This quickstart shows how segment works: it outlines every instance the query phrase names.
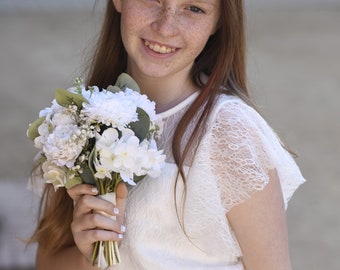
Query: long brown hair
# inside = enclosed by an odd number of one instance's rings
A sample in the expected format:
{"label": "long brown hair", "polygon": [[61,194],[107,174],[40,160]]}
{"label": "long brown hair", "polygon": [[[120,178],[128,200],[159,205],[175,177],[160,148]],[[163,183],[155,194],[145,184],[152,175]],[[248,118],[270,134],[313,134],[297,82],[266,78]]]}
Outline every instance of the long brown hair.
{"label": "long brown hair", "polygon": [[[186,187],[185,183],[186,179],[183,168],[187,155],[192,148],[199,146],[192,143],[199,141],[203,133],[205,123],[212,109],[217,96],[223,92],[229,94],[238,96],[251,105],[246,85],[246,72],[245,49],[246,44],[243,7],[243,1],[222,1],[220,3],[220,11],[219,26],[216,32],[209,39],[204,49],[198,57],[192,70],[192,79],[202,90],[197,98],[186,112],[179,123],[175,131],[172,147],[174,159],[178,167],[178,174],[184,182],[184,202],[185,204]],[[199,117],[186,145],[181,150],[180,146],[187,128],[194,117]],[[209,78],[207,83],[203,84],[201,80],[201,73],[205,73]],[[185,230],[184,221],[184,214],[182,213],[181,227]],[[175,185],[174,199],[176,203],[176,187],[179,179],[178,176]],[[203,105],[203,111],[199,110]],[[177,216],[179,215],[176,207]]]}
{"label": "long brown hair", "polygon": [[[201,137],[203,128],[218,95],[223,92],[240,97],[249,103],[249,97],[246,85],[245,48],[245,36],[243,6],[243,0],[220,0],[220,16],[218,29],[209,39],[204,49],[195,61],[191,74],[192,81],[202,89],[199,95],[184,115],[179,123],[175,132],[172,148],[174,159],[178,167],[178,172],[185,184],[185,176],[183,170],[184,163],[189,149],[196,146],[191,143]],[[127,66],[127,54],[122,43],[120,29],[120,15],[115,9],[112,1],[108,0],[101,33],[88,69],[87,85],[96,85],[100,88],[104,88],[115,82],[119,74],[125,71]],[[73,207],[72,202],[63,188],[48,199],[50,193],[46,191],[41,205],[45,205],[45,210],[31,241],[37,241],[51,252],[55,252],[65,245],[69,244],[66,239],[62,244],[59,236],[69,234]],[[198,122],[183,150],[180,146],[187,128],[194,117],[198,117]],[[200,78],[202,73],[206,74],[209,78],[207,82],[203,83]],[[63,217],[57,216],[53,217],[54,212],[59,210]],[[47,241],[46,235],[50,236]]]}

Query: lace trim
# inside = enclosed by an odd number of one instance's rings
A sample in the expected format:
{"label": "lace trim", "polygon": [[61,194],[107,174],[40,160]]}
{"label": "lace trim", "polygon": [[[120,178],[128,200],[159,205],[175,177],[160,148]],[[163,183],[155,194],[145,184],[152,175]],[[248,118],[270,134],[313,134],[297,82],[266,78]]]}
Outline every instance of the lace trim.
{"label": "lace trim", "polygon": [[298,186],[305,181],[300,171],[292,157],[283,147],[278,137],[261,116],[253,109],[237,98],[233,97],[223,97],[218,108],[213,116],[213,122],[211,128],[209,146],[209,154],[211,161],[211,167],[213,172],[217,177],[217,182],[220,189],[223,203],[227,212],[234,206],[251,197],[254,192],[261,190],[266,186],[269,180],[268,172],[272,169],[277,169],[281,185],[286,208],[289,200]]}

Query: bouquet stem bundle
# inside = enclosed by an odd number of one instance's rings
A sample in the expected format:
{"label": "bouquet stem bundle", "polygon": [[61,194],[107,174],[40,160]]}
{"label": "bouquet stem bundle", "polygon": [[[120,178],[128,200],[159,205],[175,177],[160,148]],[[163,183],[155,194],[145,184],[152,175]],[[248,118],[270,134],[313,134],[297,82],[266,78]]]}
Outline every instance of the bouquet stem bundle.
{"label": "bouquet stem bundle", "polygon": [[[92,255],[92,263],[95,267],[96,264],[98,267],[103,269],[109,266],[115,265],[121,262],[120,255],[117,241],[97,241],[94,245],[94,247]],[[101,195],[98,195],[99,198],[106,200],[114,204],[116,204],[116,194],[115,192],[112,192]],[[111,219],[116,220],[116,216],[110,216]],[[106,216],[108,216],[104,213],[100,213],[102,214]]]}

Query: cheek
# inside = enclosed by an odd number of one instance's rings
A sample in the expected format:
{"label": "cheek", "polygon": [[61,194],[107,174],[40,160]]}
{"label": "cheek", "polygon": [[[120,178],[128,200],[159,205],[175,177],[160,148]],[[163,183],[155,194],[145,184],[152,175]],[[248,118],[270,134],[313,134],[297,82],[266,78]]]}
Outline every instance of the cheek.
{"label": "cheek", "polygon": [[145,25],[147,20],[146,21],[147,16],[142,12],[137,12],[141,10],[139,10],[134,7],[125,7],[123,11],[121,17],[121,33],[123,38],[126,38],[136,36],[142,30]]}
{"label": "cheek", "polygon": [[210,31],[208,31],[212,28],[201,27],[198,27],[195,31],[191,31],[191,35],[189,36],[188,36],[187,40],[189,40],[192,45],[192,50],[196,50],[194,51],[199,54],[204,48],[210,36]]}

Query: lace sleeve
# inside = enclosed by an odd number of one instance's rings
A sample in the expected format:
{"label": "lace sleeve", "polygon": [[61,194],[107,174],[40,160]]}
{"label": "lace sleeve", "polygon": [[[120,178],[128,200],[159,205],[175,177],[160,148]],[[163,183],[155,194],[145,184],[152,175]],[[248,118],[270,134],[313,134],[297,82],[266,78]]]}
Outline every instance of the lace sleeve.
{"label": "lace sleeve", "polygon": [[210,158],[212,165],[212,169],[217,178],[218,185],[221,192],[222,202],[227,213],[234,206],[241,203],[248,198],[255,192],[264,188],[269,180],[268,171],[272,169],[276,169],[278,173],[281,185],[285,205],[286,209],[289,200],[295,191],[304,181],[299,169],[290,154],[285,150],[277,136],[261,116],[253,109],[240,100],[235,98],[220,103],[215,113],[212,117],[212,123],[210,147]]}

